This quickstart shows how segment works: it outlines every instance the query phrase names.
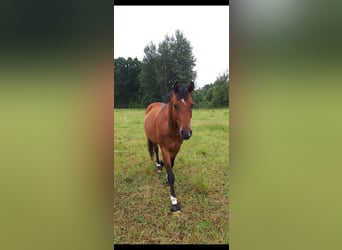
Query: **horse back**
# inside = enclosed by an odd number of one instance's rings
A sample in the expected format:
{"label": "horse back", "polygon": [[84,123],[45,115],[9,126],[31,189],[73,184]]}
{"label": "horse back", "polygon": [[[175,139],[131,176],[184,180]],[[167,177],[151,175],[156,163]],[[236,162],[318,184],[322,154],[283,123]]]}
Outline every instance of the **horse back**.
{"label": "horse back", "polygon": [[158,111],[159,109],[164,103],[158,102],[154,102],[156,103],[152,103],[149,105],[148,106],[146,109],[146,115],[151,112],[155,112],[154,113]]}

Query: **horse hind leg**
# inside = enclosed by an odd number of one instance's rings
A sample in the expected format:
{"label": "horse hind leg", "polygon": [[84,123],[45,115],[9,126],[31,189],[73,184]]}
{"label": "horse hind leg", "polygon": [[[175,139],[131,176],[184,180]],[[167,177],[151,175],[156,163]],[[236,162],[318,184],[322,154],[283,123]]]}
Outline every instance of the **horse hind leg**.
{"label": "horse hind leg", "polygon": [[149,139],[147,139],[147,144],[149,153],[150,155],[152,161],[153,159],[153,148],[154,146],[151,140]]}
{"label": "horse hind leg", "polygon": [[159,160],[159,156],[158,152],[159,153],[158,149],[158,145],[154,145],[154,149],[156,156],[156,164],[157,172],[159,172],[159,174],[162,170],[163,165],[164,165],[162,161]]}

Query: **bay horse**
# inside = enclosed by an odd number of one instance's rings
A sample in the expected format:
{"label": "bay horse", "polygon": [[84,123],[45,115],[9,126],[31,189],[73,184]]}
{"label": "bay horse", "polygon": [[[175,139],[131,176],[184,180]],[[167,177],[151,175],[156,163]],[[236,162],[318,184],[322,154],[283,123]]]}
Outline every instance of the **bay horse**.
{"label": "bay horse", "polygon": [[[174,187],[175,177],[172,169],[173,169],[175,158],[180,149],[183,140],[187,140],[191,137],[192,133],[190,124],[192,116],[193,101],[190,94],[194,89],[194,83],[192,80],[187,87],[183,87],[179,86],[177,81],[174,85],[172,90],[168,95],[164,103],[158,102],[151,103],[147,108],[144,125],[145,132],[147,137],[148,147],[151,159],[153,160],[153,149],[156,155],[156,163],[157,171],[161,172],[163,165],[165,168],[167,181],[170,186],[171,212],[176,213],[181,210],[177,200]],[[160,148],[163,160],[159,161],[158,150],[158,144]]]}

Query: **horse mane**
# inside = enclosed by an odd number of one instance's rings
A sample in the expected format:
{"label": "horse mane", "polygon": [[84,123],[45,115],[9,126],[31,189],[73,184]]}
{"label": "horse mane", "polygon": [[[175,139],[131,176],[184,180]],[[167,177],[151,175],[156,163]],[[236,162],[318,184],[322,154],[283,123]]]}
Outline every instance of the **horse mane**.
{"label": "horse mane", "polygon": [[[188,97],[189,93],[188,94],[188,89],[185,87],[183,87],[179,86],[177,93],[177,100],[185,99],[184,100],[186,101]],[[174,92],[172,89],[166,96],[164,99],[163,103],[168,104],[170,102]]]}

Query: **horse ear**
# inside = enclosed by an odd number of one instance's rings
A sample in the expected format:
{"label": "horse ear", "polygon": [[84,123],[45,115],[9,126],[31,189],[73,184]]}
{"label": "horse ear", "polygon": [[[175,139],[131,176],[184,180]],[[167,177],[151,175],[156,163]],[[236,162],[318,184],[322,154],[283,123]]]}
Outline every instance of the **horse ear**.
{"label": "horse ear", "polygon": [[191,93],[194,89],[194,83],[195,82],[191,81],[188,87],[188,92]]}
{"label": "horse ear", "polygon": [[179,88],[178,81],[176,81],[173,86],[173,89],[175,93],[177,93]]}

